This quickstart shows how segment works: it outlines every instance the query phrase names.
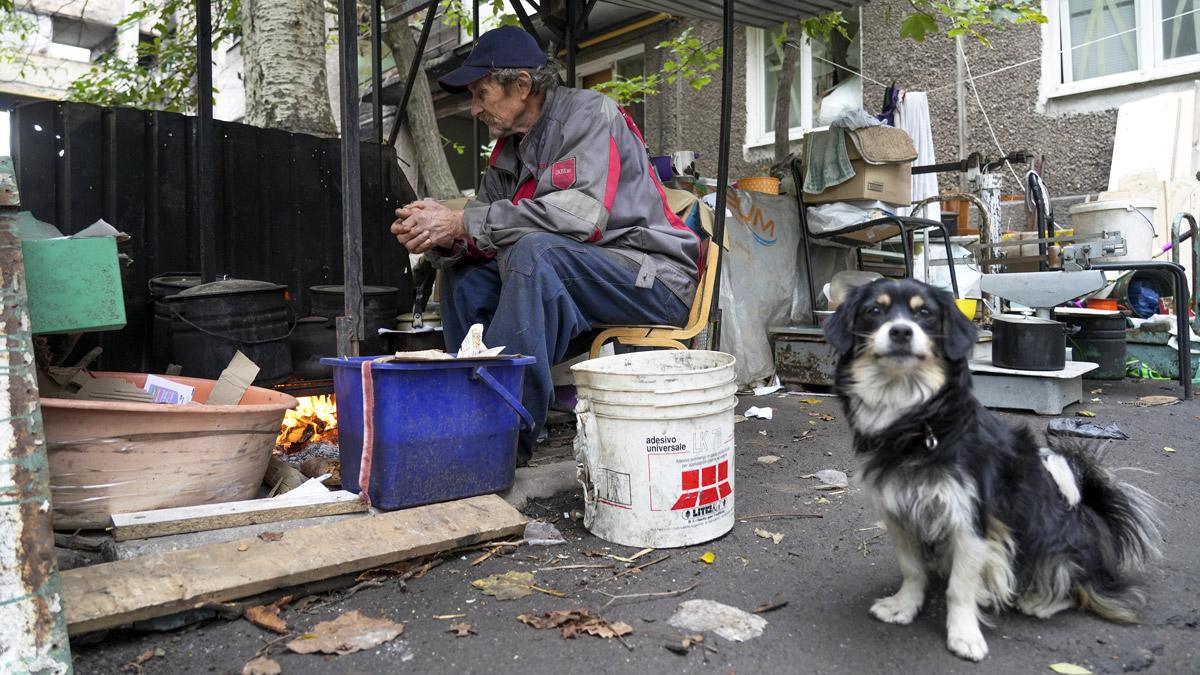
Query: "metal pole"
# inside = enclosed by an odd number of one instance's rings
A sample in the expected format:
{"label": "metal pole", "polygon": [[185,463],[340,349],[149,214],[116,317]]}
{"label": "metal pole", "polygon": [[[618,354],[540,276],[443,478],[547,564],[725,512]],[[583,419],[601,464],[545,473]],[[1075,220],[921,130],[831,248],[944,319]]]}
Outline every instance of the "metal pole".
{"label": "metal pole", "polygon": [[[969,130],[967,113],[965,58],[962,35],[954,38],[956,69],[955,90],[958,128],[958,155],[960,160],[965,160],[969,155],[968,146]],[[967,177],[965,173],[960,176],[960,191],[965,192],[970,191]],[[962,223],[964,228],[970,223]]]}
{"label": "metal pole", "polygon": [[401,124],[406,113],[407,104],[409,100],[417,77],[421,70],[421,66],[425,49],[438,7],[438,3],[433,3],[429,7],[423,23],[421,32],[407,77],[405,88],[397,109],[393,127],[388,138],[388,145],[395,145]]}
{"label": "metal pole", "polygon": [[381,50],[382,28],[382,11],[381,0],[372,0],[371,26],[372,86],[373,120],[374,139],[376,144],[382,144],[383,140],[382,121],[383,117],[382,108],[382,98],[383,94],[382,81],[382,59]]}
{"label": "metal pole", "polygon": [[[723,245],[725,228],[731,132],[734,36],[735,0],[723,0],[723,39],[720,134],[719,134],[717,191],[714,236],[718,245]],[[719,267],[722,256],[718,260],[718,269],[715,277],[712,301],[713,305],[710,315],[713,319],[709,340],[712,350],[719,350],[721,321],[720,304],[720,291],[721,279]]]}
{"label": "metal pole", "polygon": [[576,87],[576,24],[578,20],[578,0],[565,0],[566,8],[566,24],[564,33],[564,47],[566,54],[566,84],[570,87]]}
{"label": "metal pole", "polygon": [[[71,673],[72,666],[53,544],[52,515],[49,507],[49,479],[28,313],[21,242],[17,235],[16,210],[7,199],[0,215],[0,325],[5,328],[0,332],[0,673]],[[11,174],[0,177],[7,185],[13,183]]]}
{"label": "metal pole", "polygon": [[211,8],[209,0],[196,0],[197,83],[198,107],[194,141],[196,176],[196,210],[195,217],[200,235],[200,262],[202,281],[207,283],[215,280],[218,272],[216,235],[214,217],[215,183],[215,168],[213,123],[212,112],[212,81]]}
{"label": "metal pole", "polygon": [[[477,191],[482,182],[481,170],[481,162],[480,151],[481,143],[480,122],[472,116],[472,174],[474,182],[474,186]],[[474,43],[478,42],[480,30],[479,0],[473,0],[472,6],[473,28],[472,38]]]}
{"label": "metal pole", "polygon": [[337,318],[337,347],[339,356],[359,356],[359,342],[363,336],[362,307],[362,246],[359,94],[357,63],[357,0],[339,0],[339,64],[341,91],[341,164],[344,289],[344,315]]}

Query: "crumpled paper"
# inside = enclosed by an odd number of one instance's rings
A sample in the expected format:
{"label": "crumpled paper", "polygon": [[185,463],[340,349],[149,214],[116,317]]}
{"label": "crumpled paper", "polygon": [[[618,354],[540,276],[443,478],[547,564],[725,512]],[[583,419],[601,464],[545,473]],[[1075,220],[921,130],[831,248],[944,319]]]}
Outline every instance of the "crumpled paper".
{"label": "crumpled paper", "polygon": [[457,356],[459,358],[472,358],[497,356],[502,353],[505,348],[504,346],[491,348],[486,347],[483,341],[483,324],[473,324],[460,346]]}

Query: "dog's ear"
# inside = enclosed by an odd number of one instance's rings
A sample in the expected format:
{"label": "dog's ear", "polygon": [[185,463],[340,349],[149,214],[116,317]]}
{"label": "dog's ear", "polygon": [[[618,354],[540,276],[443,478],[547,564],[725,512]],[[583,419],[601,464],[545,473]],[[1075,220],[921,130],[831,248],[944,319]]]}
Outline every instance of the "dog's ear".
{"label": "dog's ear", "polygon": [[955,361],[967,358],[973,349],[976,339],[977,331],[973,322],[967,318],[957,306],[950,294],[943,291],[939,294],[942,307],[943,339],[943,351],[948,360]]}
{"label": "dog's ear", "polygon": [[829,343],[839,355],[849,353],[854,345],[854,339],[853,326],[858,307],[864,294],[864,286],[852,290],[832,316],[826,322],[823,329]]}

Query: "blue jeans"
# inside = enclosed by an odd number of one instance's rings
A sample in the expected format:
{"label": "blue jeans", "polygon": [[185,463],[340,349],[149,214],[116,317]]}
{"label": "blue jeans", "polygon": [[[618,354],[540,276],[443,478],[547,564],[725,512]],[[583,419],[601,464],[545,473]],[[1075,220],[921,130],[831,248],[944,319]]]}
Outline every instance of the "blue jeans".
{"label": "blue jeans", "polygon": [[496,260],[484,262],[464,261],[443,271],[441,286],[441,310],[447,350],[456,352],[471,325],[479,322],[485,326],[484,342],[489,346],[506,346],[506,353],[519,353],[537,358],[526,374],[522,401],[535,420],[534,428],[520,435],[519,462],[527,461],[544,424],[553,394],[551,367],[571,356],[566,352],[572,339],[591,330],[594,324],[650,324],[683,325],[691,308],[657,280],[648,288],[637,288],[638,263],[612,250],[549,233],[535,233],[524,236],[517,243],[502,250]]}

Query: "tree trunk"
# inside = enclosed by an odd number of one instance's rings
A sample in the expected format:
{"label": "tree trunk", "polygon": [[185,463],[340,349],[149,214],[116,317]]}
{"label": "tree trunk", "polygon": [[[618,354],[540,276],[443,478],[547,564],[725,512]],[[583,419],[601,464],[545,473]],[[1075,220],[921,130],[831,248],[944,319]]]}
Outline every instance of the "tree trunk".
{"label": "tree trunk", "polygon": [[[407,111],[397,111],[397,115],[404,115],[412,138],[420,174],[427,196],[437,199],[449,199],[461,196],[461,192],[451,172],[444,148],[431,96],[428,80],[423,71],[419,71],[407,107]],[[383,38],[394,56],[398,72],[401,78],[400,87],[404,87],[410,65],[416,56],[416,45],[411,29],[405,21],[387,23]],[[383,0],[384,16],[399,13],[403,4],[402,0]],[[468,152],[478,152],[478,148],[470,148]]]}
{"label": "tree trunk", "polygon": [[780,70],[776,95],[774,115],[774,162],[778,163],[783,161],[789,153],[790,139],[789,140],[790,94],[795,73],[799,50],[792,42],[802,38],[798,35],[794,35],[795,25],[789,23],[785,36],[783,61]]}
{"label": "tree trunk", "polygon": [[242,0],[240,10],[243,33],[241,47],[244,62],[245,122],[252,125],[323,136],[337,136],[329,101],[325,53],[326,24],[322,0]]}

